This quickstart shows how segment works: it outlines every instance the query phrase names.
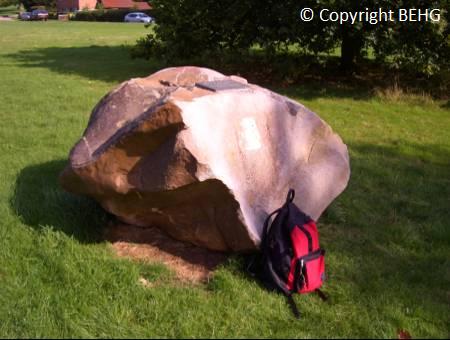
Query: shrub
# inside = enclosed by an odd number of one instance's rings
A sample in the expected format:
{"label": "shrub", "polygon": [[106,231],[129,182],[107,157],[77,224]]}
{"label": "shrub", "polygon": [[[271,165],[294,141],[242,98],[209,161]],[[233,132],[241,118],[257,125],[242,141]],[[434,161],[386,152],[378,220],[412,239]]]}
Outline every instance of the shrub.
{"label": "shrub", "polygon": [[58,18],[58,13],[56,12],[49,12],[49,14],[48,19],[53,20],[57,20]]}
{"label": "shrub", "polygon": [[257,36],[256,27],[257,23],[247,19],[251,16],[255,21],[258,16],[252,8],[252,4],[247,1],[236,1],[226,0],[222,1],[206,0],[190,0],[182,1],[156,0],[152,2],[154,15],[158,25],[155,29],[155,35],[151,34],[140,40],[135,50],[140,52],[147,56],[156,54],[164,57],[169,60],[190,58],[206,53],[219,53],[224,50],[232,50],[247,49],[254,43]]}
{"label": "shrub", "polygon": [[[76,13],[71,19],[77,21],[87,21],[108,22],[123,22],[125,15],[134,11],[131,9],[122,9],[112,10],[96,9],[98,10],[86,11],[81,11]],[[150,15],[150,11],[139,11],[146,13]]]}

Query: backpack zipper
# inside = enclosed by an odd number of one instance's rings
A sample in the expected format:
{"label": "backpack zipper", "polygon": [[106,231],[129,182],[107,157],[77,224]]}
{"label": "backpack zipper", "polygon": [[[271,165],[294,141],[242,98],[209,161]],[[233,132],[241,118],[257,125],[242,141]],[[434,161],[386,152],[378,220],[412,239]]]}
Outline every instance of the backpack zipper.
{"label": "backpack zipper", "polygon": [[313,260],[314,260],[325,254],[325,250],[320,248],[319,249],[304,256],[299,257],[298,259],[303,261],[306,262]]}
{"label": "backpack zipper", "polygon": [[302,225],[297,225],[300,230],[304,233],[308,240],[308,252],[310,253],[312,252],[313,244],[312,237],[309,231]]}

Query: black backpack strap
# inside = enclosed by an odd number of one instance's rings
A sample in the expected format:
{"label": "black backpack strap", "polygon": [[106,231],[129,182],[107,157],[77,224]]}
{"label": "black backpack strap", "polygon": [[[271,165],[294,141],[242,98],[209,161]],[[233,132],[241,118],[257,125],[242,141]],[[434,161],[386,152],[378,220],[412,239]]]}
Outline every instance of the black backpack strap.
{"label": "black backpack strap", "polygon": [[266,258],[266,262],[268,271],[272,279],[276,286],[283,294],[287,296],[291,294],[287,287],[284,283],[280,278],[273,268],[273,264],[270,258]]}
{"label": "black backpack strap", "polygon": [[287,296],[287,300],[290,307],[296,319],[300,319],[300,313],[294,300],[291,293]]}
{"label": "black backpack strap", "polygon": [[282,208],[279,208],[268,215],[265,221],[264,225],[262,238],[261,245],[261,249],[265,258],[267,264],[267,268],[272,279],[275,284],[286,296],[290,294],[289,290],[287,288],[273,268],[273,264],[268,253],[268,246],[266,243],[268,234],[270,230],[271,225],[270,221],[272,216],[280,212]]}
{"label": "black backpack strap", "polygon": [[276,210],[269,214],[264,223],[262,237],[261,244],[261,248],[264,252],[265,247],[265,243],[266,237],[270,229],[270,221],[272,216],[280,212],[284,206],[289,206],[289,203],[292,203],[294,199],[295,195],[295,191],[294,189],[290,189],[287,195],[285,204],[280,208]]}
{"label": "black backpack strap", "polygon": [[[270,229],[270,220],[273,215],[280,212],[281,208],[271,213],[267,218],[264,224],[263,235],[263,240],[261,244],[262,249],[265,256],[266,266],[271,277],[273,282],[278,289],[280,291],[286,296],[288,303],[296,319],[300,319],[300,314],[295,302],[292,296],[292,292],[290,292],[284,283],[280,278],[273,268],[273,264],[270,258],[267,253],[268,249],[265,243],[268,233]],[[288,195],[287,203],[291,202]]]}
{"label": "black backpack strap", "polygon": [[[280,212],[282,208],[279,208],[269,214],[264,223],[263,228],[260,247],[260,248],[265,256],[266,252],[266,246],[265,244],[266,240],[266,236],[270,230],[269,225],[272,216]],[[256,254],[251,257],[247,266],[247,271],[251,276],[255,276],[257,271],[252,269],[256,262],[258,258],[258,254]]]}
{"label": "black backpack strap", "polygon": [[287,196],[285,204],[280,208],[276,210],[269,214],[264,223],[262,238],[261,243],[261,248],[265,257],[266,262],[268,271],[275,285],[287,298],[288,303],[290,306],[295,318],[300,319],[300,314],[294,300],[292,296],[292,292],[288,290],[287,286],[283,282],[273,268],[273,264],[268,253],[268,248],[266,244],[268,234],[270,230],[271,225],[270,221],[272,216],[280,212],[285,206],[289,207],[289,203],[293,202],[295,195],[295,191],[292,189],[290,189]]}
{"label": "black backpack strap", "polygon": [[295,190],[293,189],[289,189],[286,200],[286,204],[293,202],[293,201],[295,197]]}
{"label": "black backpack strap", "polygon": [[322,300],[322,301],[326,302],[328,301],[328,297],[319,289],[317,289],[315,290],[318,295]]}
{"label": "black backpack strap", "polygon": [[269,214],[264,223],[262,235],[261,244],[260,248],[261,248],[264,253],[266,248],[265,245],[266,239],[269,231],[270,229],[270,221],[272,216],[280,212],[282,208],[279,208]]}

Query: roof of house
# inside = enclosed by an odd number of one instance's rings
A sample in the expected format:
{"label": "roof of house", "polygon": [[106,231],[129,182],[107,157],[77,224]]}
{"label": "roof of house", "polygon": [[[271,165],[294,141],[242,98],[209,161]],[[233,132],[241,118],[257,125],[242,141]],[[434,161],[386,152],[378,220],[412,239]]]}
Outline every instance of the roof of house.
{"label": "roof of house", "polygon": [[138,9],[141,10],[150,10],[152,7],[146,2],[135,1],[133,5]]}
{"label": "roof of house", "polygon": [[135,8],[140,10],[144,10],[151,9],[151,6],[146,2],[135,2],[131,0],[102,0],[103,7],[107,9],[108,8],[119,8],[130,9]]}

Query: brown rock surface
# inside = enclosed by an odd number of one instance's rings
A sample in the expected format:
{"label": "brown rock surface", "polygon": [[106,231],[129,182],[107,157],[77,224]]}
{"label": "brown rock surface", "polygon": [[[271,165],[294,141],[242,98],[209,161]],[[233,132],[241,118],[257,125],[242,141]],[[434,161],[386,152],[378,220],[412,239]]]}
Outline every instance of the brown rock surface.
{"label": "brown rock surface", "polygon": [[[215,250],[228,251],[244,251],[253,249],[258,245],[264,220],[270,212],[281,205],[289,187],[297,191],[295,202],[299,207],[316,220],[333,199],[343,191],[347,184],[350,172],[347,148],[329,126],[315,114],[296,102],[255,85],[249,84],[242,78],[225,76],[209,69],[190,67],[164,69],[146,78],[133,79],[122,84],[102,99],[94,109],[85,132],[70,154],[70,163],[61,175],[61,183],[66,190],[93,197],[107,210],[126,223],[141,226],[157,226],[175,238]],[[237,88],[215,91],[207,90],[196,83],[231,79]]]}

